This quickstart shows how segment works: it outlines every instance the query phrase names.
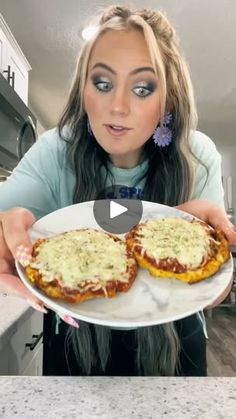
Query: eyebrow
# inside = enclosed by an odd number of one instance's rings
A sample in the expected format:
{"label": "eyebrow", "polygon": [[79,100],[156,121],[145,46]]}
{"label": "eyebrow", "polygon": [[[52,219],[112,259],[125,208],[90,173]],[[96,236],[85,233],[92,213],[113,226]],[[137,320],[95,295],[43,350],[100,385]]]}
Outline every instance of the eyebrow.
{"label": "eyebrow", "polygon": [[[110,72],[115,75],[117,74],[111,67],[104,63],[98,62],[93,66],[91,70],[95,69],[96,68],[102,68]],[[141,72],[147,71],[152,72],[155,76],[155,72],[153,68],[151,67],[145,66],[147,67],[143,67],[137,68],[133,70],[128,74],[133,75],[135,75]]]}

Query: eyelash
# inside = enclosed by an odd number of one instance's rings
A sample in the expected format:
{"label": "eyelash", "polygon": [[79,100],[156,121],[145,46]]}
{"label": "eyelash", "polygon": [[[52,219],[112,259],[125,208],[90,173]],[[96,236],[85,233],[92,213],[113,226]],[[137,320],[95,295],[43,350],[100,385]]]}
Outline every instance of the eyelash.
{"label": "eyelash", "polygon": [[[105,81],[101,81],[95,82],[97,81],[93,82],[93,83],[96,89],[99,93],[106,93],[110,91],[112,87],[112,83]],[[145,98],[152,94],[155,89],[154,87],[150,87],[138,86],[137,87],[133,89],[133,91],[137,89],[142,89],[146,91],[148,93],[144,95],[140,95],[136,93],[135,93],[137,97],[141,98]],[[99,87],[99,85],[103,85],[110,86],[110,89],[104,90],[103,89]]]}
{"label": "eyelash", "polygon": [[106,93],[107,92],[111,90],[101,90],[103,89],[99,88],[99,85],[111,85],[111,83],[109,82],[103,81],[99,81],[101,82],[94,82],[94,85],[97,90],[102,93]]}

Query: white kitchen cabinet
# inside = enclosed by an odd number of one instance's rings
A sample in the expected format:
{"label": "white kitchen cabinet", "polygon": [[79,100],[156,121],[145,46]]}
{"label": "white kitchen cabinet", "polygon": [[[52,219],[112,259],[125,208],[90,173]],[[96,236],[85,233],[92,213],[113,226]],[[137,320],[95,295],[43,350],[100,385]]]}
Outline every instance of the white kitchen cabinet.
{"label": "white kitchen cabinet", "polygon": [[42,363],[43,357],[43,347],[42,338],[37,346],[37,348],[38,348],[34,354],[34,356],[26,367],[24,371],[22,371],[21,375],[28,376],[42,376],[43,372],[43,361]]}
{"label": "white kitchen cabinet", "polygon": [[3,73],[6,62],[6,58],[7,44],[7,39],[3,31],[0,26],[0,72]]}
{"label": "white kitchen cabinet", "polygon": [[23,66],[17,54],[11,46],[9,44],[7,51],[7,67],[11,73],[11,84],[14,89],[24,102],[27,106],[28,100],[28,73],[27,69]]}
{"label": "white kitchen cabinet", "polygon": [[0,375],[42,375],[43,351],[42,337],[43,325],[43,315],[35,310],[17,329],[15,333],[11,337],[6,345],[0,352]]}
{"label": "white kitchen cabinet", "polygon": [[0,13],[0,71],[27,106],[28,104],[28,72],[32,69],[18,44],[10,30],[2,15]]}
{"label": "white kitchen cabinet", "polygon": [[[3,62],[3,41],[1,37],[0,38],[0,68],[2,69]],[[1,73],[2,71],[1,69]]]}
{"label": "white kitchen cabinet", "polygon": [[6,346],[1,350],[0,351],[0,374],[3,375],[8,375],[9,367],[9,358],[8,349]]}

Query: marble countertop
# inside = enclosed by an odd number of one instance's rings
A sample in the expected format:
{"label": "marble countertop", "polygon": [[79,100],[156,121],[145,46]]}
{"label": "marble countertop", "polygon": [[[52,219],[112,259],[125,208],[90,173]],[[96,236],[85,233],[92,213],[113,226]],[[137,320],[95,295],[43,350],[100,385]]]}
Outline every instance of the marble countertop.
{"label": "marble countertop", "polygon": [[1,295],[0,298],[0,350],[6,345],[8,341],[11,337],[16,331],[19,326],[25,321],[34,310],[26,301],[22,299],[17,297],[7,296],[6,297]]}
{"label": "marble countertop", "polygon": [[182,418],[195,419],[211,419],[226,419],[235,417],[236,409],[236,378],[217,378],[213,377],[205,378],[131,377],[11,377],[0,377],[1,396],[0,401],[0,418],[49,418],[111,419],[155,419],[159,418],[178,419]]}

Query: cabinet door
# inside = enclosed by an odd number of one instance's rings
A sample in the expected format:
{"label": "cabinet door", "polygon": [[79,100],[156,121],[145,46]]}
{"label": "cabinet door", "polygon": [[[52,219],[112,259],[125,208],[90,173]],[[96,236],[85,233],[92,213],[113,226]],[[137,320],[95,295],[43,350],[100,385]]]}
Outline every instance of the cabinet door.
{"label": "cabinet door", "polygon": [[21,375],[26,376],[42,376],[43,368],[43,348],[42,339],[37,346],[38,346],[38,350],[37,351],[34,355],[32,359],[29,363],[25,369],[21,374]]}
{"label": "cabinet door", "polygon": [[4,33],[0,27],[0,71],[6,79],[7,77],[7,76],[5,72],[3,71],[7,69],[7,39]]}
{"label": "cabinet door", "polygon": [[8,349],[6,345],[1,351],[0,349],[0,375],[8,375],[9,371],[9,358]]}
{"label": "cabinet door", "polygon": [[10,75],[11,77],[10,84],[27,106],[28,103],[28,72],[24,67],[16,52],[14,50],[10,45],[8,45],[7,54],[7,65],[10,66]]}
{"label": "cabinet door", "polygon": [[30,363],[38,350],[42,345],[40,340],[32,351],[29,346],[36,341],[36,337],[42,333],[43,327],[43,315],[37,311],[33,311],[32,315],[22,324],[16,332],[11,338],[8,345],[9,357],[9,375],[22,375],[23,372]]}
{"label": "cabinet door", "polygon": [[3,57],[4,52],[4,48],[3,37],[1,35],[1,29],[0,31],[0,70],[1,74],[3,71],[3,67],[4,55]]}

